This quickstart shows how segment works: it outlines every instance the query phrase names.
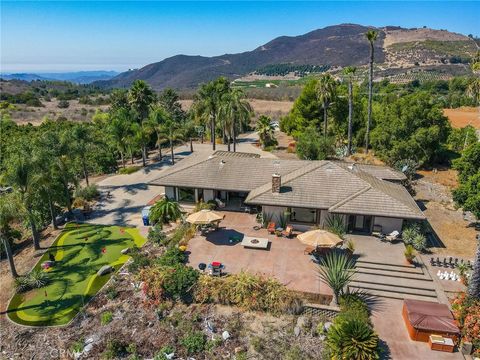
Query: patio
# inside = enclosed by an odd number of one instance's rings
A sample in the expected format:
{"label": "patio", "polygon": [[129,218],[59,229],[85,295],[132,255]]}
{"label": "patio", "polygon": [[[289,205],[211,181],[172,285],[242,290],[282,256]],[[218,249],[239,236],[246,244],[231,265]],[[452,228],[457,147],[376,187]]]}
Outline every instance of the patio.
{"label": "patio", "polygon": [[[238,273],[243,270],[253,273],[274,277],[293,290],[317,294],[331,295],[330,289],[319,280],[316,271],[317,267],[304,252],[306,246],[299,241],[294,236],[291,238],[279,237],[269,234],[266,229],[253,230],[254,226],[258,225],[254,215],[231,212],[217,212],[226,216],[220,224],[219,230],[209,233],[206,237],[198,235],[191,239],[188,246],[189,256],[189,263],[196,269],[199,263],[210,263],[214,261],[220,262],[225,265],[226,273]],[[267,249],[244,248],[241,243],[243,236],[266,238],[270,241]],[[237,237],[240,241],[229,242],[231,237]]]}

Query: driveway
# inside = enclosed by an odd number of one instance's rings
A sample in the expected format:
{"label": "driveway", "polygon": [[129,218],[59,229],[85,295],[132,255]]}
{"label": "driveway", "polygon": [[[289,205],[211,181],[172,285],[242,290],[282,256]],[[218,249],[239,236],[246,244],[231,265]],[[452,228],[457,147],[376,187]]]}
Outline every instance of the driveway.
{"label": "driveway", "polygon": [[[141,209],[154,197],[165,192],[163,187],[147,185],[148,183],[171,169],[178,169],[206,159],[214,152],[210,143],[194,144],[194,152],[191,154],[189,144],[180,146],[175,149],[175,165],[172,167],[169,157],[164,157],[163,161],[152,164],[132,174],[126,175],[116,175],[110,176],[96,184],[102,193],[102,197],[93,212],[88,222],[109,225],[123,225],[136,226],[142,228]],[[254,132],[240,136],[237,146],[237,152],[257,153],[264,157],[276,158],[273,154],[263,151],[252,143],[259,138]],[[227,145],[216,145],[217,150],[227,150]]]}

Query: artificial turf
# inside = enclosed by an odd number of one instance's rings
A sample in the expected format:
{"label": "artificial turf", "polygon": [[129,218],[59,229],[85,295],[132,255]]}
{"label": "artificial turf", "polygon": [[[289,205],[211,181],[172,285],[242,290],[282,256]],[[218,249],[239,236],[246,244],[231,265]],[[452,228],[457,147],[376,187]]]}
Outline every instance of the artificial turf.
{"label": "artificial turf", "polygon": [[128,255],[121,254],[122,249],[142,246],[146,240],[139,234],[138,229],[113,226],[69,223],[64,230],[36,265],[34,269],[41,269],[41,264],[49,259],[49,252],[55,256],[55,266],[48,272],[49,282],[47,286],[24,293],[16,293],[9,304],[7,312],[9,318],[18,324],[33,326],[51,326],[67,324],[102,287],[109,279],[112,274],[97,276],[97,272],[103,265],[111,265],[117,270],[129,259]]}

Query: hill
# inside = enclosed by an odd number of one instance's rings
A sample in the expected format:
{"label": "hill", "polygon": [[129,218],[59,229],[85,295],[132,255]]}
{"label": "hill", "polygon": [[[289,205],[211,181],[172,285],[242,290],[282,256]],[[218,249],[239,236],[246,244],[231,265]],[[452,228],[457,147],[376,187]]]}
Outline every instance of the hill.
{"label": "hill", "polygon": [[42,73],[41,75],[30,73],[20,73],[4,74],[0,74],[0,77],[6,80],[15,80],[32,81],[36,80],[67,81],[78,84],[88,84],[97,81],[104,80],[108,80],[114,77],[120,73],[113,71],[107,71],[99,70],[97,71],[85,71],[57,73]]}
{"label": "hill", "polygon": [[[182,89],[196,87],[200,83],[213,79],[219,76],[225,76],[233,80],[253,72],[268,65],[281,64],[325,66],[334,71],[340,67],[351,65],[362,66],[368,63],[369,47],[364,34],[370,27],[353,24],[341,24],[312,31],[306,34],[297,36],[281,36],[251,51],[235,54],[227,54],[213,57],[177,55],[156,63],[150,64],[142,68],[122,73],[110,80],[96,82],[97,85],[105,87],[127,87],[136,79],[145,80],[156,89],[170,87]],[[464,73],[468,70],[465,64],[478,48],[473,38],[443,30],[423,29],[406,29],[388,26],[390,27],[378,28],[379,36],[375,46],[375,60],[384,76],[405,74],[410,69],[417,69],[421,66],[430,71],[438,66],[442,66],[442,73]]]}

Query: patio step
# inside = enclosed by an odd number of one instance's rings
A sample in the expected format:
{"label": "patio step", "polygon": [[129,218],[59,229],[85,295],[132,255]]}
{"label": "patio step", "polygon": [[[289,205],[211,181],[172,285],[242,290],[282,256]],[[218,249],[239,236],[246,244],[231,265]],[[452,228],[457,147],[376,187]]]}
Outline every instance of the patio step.
{"label": "patio step", "polygon": [[412,298],[409,296],[418,296],[427,297],[433,299],[437,298],[436,292],[434,288],[416,287],[422,285],[416,284],[408,285],[389,282],[388,284],[382,282],[364,281],[353,280],[349,286],[355,288],[364,290],[372,294],[376,292],[380,292],[394,298]]}
{"label": "patio step", "polygon": [[394,264],[390,264],[377,262],[357,261],[356,266],[357,268],[386,271],[396,273],[419,274],[424,274],[423,269],[419,267],[404,265]]}
{"label": "patio step", "polygon": [[[388,291],[377,290],[369,289],[368,292],[369,294],[374,296],[386,298],[403,300],[407,299],[418,300],[430,301],[434,301],[437,299],[436,296],[428,296],[418,295],[399,293],[395,293]],[[363,290],[363,288],[358,288],[355,286],[348,286],[352,289]]]}
{"label": "patio step", "polygon": [[422,271],[421,273],[417,272],[396,272],[394,273],[390,270],[371,268],[357,267],[356,272],[357,274],[386,277],[393,277],[403,279],[416,280],[420,280],[432,282],[434,281],[428,276],[426,276]]}

